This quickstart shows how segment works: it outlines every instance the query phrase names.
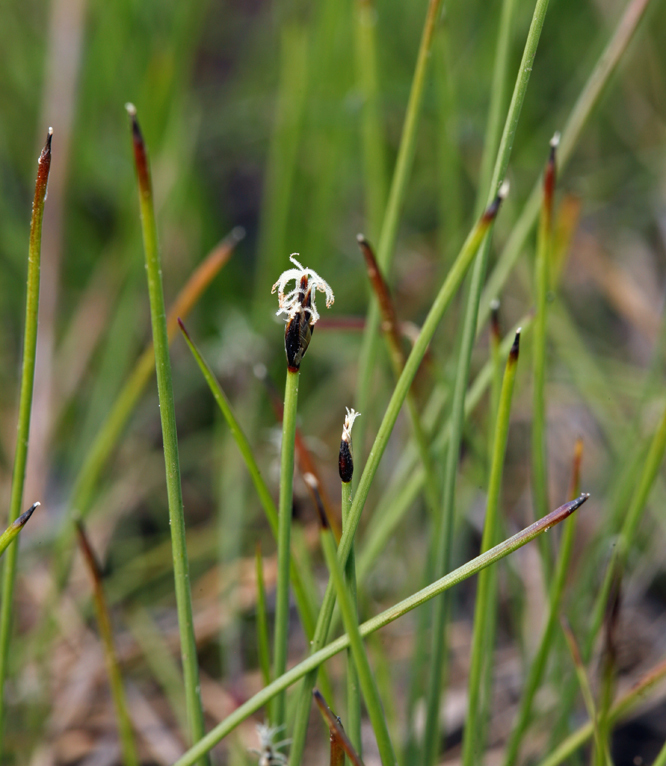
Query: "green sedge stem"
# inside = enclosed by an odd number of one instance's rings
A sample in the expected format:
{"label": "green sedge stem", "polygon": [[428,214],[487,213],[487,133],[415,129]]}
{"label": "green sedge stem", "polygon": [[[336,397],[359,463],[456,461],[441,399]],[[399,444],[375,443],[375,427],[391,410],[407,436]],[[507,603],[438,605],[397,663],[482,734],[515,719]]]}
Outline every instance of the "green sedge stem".
{"label": "green sedge stem", "polygon": [[[479,734],[482,729],[481,716],[481,694],[483,687],[484,666],[487,660],[485,649],[492,651],[494,647],[487,647],[487,633],[497,606],[493,600],[492,576],[495,572],[494,568],[484,570],[479,576],[475,609],[468,689],[468,707],[463,736],[463,766],[472,766],[479,761],[480,754],[484,751],[484,743]],[[487,507],[481,545],[481,552],[489,550],[497,537],[498,523],[498,513],[513,394],[519,350],[519,332],[506,364],[497,417],[488,490]]]}
{"label": "green sedge stem", "polygon": [[95,608],[99,632],[102,642],[112,696],[118,722],[119,736],[124,766],[138,766],[139,762],[134,733],[131,721],[121,674],[114,643],[111,620],[102,582],[101,570],[81,522],[76,524],[79,540],[79,544],[92,580]]}
{"label": "green sedge stem", "polygon": [[[51,162],[52,128],[49,128],[47,139],[39,158],[32,212],[29,241],[26,308],[17,433],[12,480],[8,524],[13,524],[18,518],[22,508],[28,449],[34,380],[38,319],[40,279],[42,224]],[[0,759],[2,758],[5,711],[4,693],[11,635],[13,596],[17,565],[18,544],[9,546],[3,567],[2,601],[0,608]]]}
{"label": "green sedge stem", "polygon": [[[177,434],[165,307],[162,280],[161,262],[158,246],[150,171],[146,149],[136,117],[136,110],[131,104],[127,108],[131,119],[134,154],[139,191],[140,210],[147,275],[160,414],[162,430],[174,571],[176,599],[190,740],[195,743],[204,736],[205,730],[200,694],[199,675],[191,598],[184,512],[181,484]],[[200,763],[206,764],[209,759],[203,758]]]}
{"label": "green sedge stem", "polygon": [[[646,696],[651,689],[666,677],[666,661],[663,661],[650,671],[629,691],[614,704],[609,712],[609,720],[612,725],[623,718],[637,705],[645,701]],[[540,762],[537,766],[558,766],[573,754],[593,736],[594,728],[593,721],[589,721],[566,738],[545,760]]]}
{"label": "green sedge stem", "polygon": [[[551,649],[557,633],[557,627],[561,604],[569,569],[575,533],[575,517],[564,524],[560,546],[550,593],[548,617],[540,639],[538,648],[530,666],[524,686],[516,719],[507,744],[504,757],[504,766],[511,766],[517,762],[523,737],[531,718],[532,703],[541,683]],[[575,451],[571,498],[577,495],[579,490],[580,462],[582,454],[582,442],[578,441]]]}
{"label": "green sedge stem", "polygon": [[[442,0],[430,0],[424,25],[402,131],[401,139],[378,243],[377,260],[384,273],[388,274],[394,250],[401,211],[405,196],[415,150],[417,131],[421,110],[428,66],[431,55],[435,28]],[[371,295],[358,367],[357,410],[363,412],[370,411],[367,406],[370,394],[372,378],[378,347],[379,307],[375,298]],[[358,426],[357,443],[363,447],[365,427],[363,423]]]}
{"label": "green sedge stem", "polygon": [[[490,236],[486,236],[475,262],[467,295],[454,390],[451,423],[451,437],[446,458],[441,519],[435,534],[435,575],[441,574],[450,568],[455,500],[455,489],[464,421],[465,402],[473,344],[476,336],[476,324],[490,250]],[[548,5],[548,0],[537,0],[499,146],[489,192],[491,199],[506,172],[522,107],[530,77]],[[439,712],[446,643],[443,639],[448,618],[448,600],[444,598],[434,604],[433,616],[431,672],[426,704],[426,720],[424,744],[424,765],[433,766],[438,755],[440,722]],[[497,62],[496,67],[504,68],[508,65],[506,60]],[[502,52],[507,56],[507,50],[498,45],[498,55]]]}
{"label": "green sedge stem", "polygon": [[268,624],[265,588],[263,574],[263,567],[261,551],[261,547],[258,543],[256,550],[255,559],[257,590],[257,603],[256,607],[257,621],[257,642],[260,668],[261,668],[264,685],[267,686],[270,682],[271,678],[270,667],[270,652],[269,647]]}
{"label": "green sedge stem", "polygon": [[[551,152],[544,176],[543,194],[534,272],[536,301],[536,311],[533,341],[533,408],[531,454],[533,507],[537,518],[544,514],[549,506],[548,492],[547,447],[547,421],[545,392],[546,370],[546,341],[549,280],[551,261],[552,237],[552,214],[555,179],[555,149],[558,143],[551,143]],[[548,538],[540,539],[541,556],[547,582],[550,568],[551,556]]]}
{"label": "green sedge stem", "polygon": [[[278,534],[278,511],[255,458],[254,453],[245,433],[233,410],[231,404],[213,372],[187,331],[182,321],[179,320],[180,329],[203,375],[205,380],[235,439],[254,485],[274,536],[277,540]],[[290,565],[290,575],[296,601],[304,631],[310,641],[314,632],[315,619],[312,604],[307,592],[297,563],[292,558]]]}
{"label": "green sedge stem", "polygon": [[[361,725],[361,702],[359,680],[352,652],[349,650],[347,660],[347,714],[346,729],[356,752],[362,756]],[[348,590],[348,596],[354,608],[354,619],[358,624],[357,586],[355,556],[355,547],[352,546],[345,570],[345,579]],[[347,525],[352,502],[352,482],[341,482],[341,513],[343,528]]]}
{"label": "green sedge stem", "polygon": [[322,546],[326,562],[336,591],[345,630],[348,637],[353,658],[366,707],[376,738],[382,766],[393,766],[397,764],[376,682],[368,658],[359,628],[355,605],[352,600],[337,555],[334,536],[327,522],[321,533]]}
{"label": "green sedge stem", "polygon": [[[360,635],[363,639],[407,613],[525,545],[539,535],[561,522],[578,509],[590,496],[584,493],[573,502],[567,503],[513,536],[369,620],[359,626]],[[206,753],[245,720],[257,711],[271,699],[308,674],[332,657],[351,646],[349,635],[344,635],[317,651],[282,675],[239,707],[178,760],[174,766],[192,766],[202,754]],[[294,764],[298,763],[293,757],[293,750],[290,759]],[[338,548],[338,562],[343,561]],[[666,675],[666,663],[664,663],[664,675]]]}
{"label": "green sedge stem", "polygon": [[[599,101],[604,89],[618,65],[650,3],[650,0],[632,0],[628,5],[616,28],[614,33],[601,55],[573,107],[562,133],[562,137],[558,154],[560,168],[564,168],[570,159],[583,129],[591,113]],[[487,282],[482,300],[478,323],[479,328],[485,325],[489,302],[500,293],[525,245],[539,214],[542,193],[540,181],[537,181]]]}
{"label": "green sedge stem", "polygon": [[[286,671],[288,643],[289,615],[289,605],[290,547],[293,495],[294,451],[298,394],[299,372],[288,368],[286,380],[283,419],[278,524],[278,571],[276,593],[276,605],[274,639],[273,674],[277,678]],[[281,726],[285,719],[285,694],[281,693],[274,699],[271,722],[273,726]]]}
{"label": "green sedge stem", "polygon": [[36,502],[25,512],[20,516],[11,524],[7,528],[0,536],[0,556],[2,556],[10,544],[17,538],[21,531],[28,521],[37,507],[40,506],[40,502]]}
{"label": "green sedge stem", "polygon": [[[501,201],[508,189],[504,188],[469,235],[438,294],[427,316],[395,387],[362,474],[351,508],[347,527],[344,531],[337,551],[341,565],[345,565],[350,552],[352,543],[369,490],[404,400],[436,329],[458,288],[492,221],[498,212]],[[316,666],[304,682],[300,691],[299,704],[294,726],[291,755],[293,763],[299,763],[303,754],[312,690],[316,681]],[[335,603],[335,594],[332,583],[328,584],[320,610],[312,643],[312,652],[318,651],[326,642]]]}

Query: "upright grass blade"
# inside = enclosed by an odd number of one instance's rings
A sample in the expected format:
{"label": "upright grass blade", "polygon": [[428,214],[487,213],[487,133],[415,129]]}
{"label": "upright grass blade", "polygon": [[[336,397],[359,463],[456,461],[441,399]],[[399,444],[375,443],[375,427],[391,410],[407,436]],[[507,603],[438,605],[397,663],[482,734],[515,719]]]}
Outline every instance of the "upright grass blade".
{"label": "upright grass blade", "polygon": [[[187,343],[236,441],[254,485],[274,536],[277,540],[278,534],[278,511],[255,458],[254,453],[245,433],[217,379],[187,331],[182,321],[179,321],[180,328]],[[309,640],[313,637],[315,623],[314,608],[308,596],[298,564],[292,560],[290,564],[290,573],[292,584],[304,631]],[[311,576],[306,569],[306,576]]]}
{"label": "upright grass blade", "polygon": [[[288,369],[286,379],[281,451],[278,529],[278,568],[274,635],[273,674],[276,679],[286,671],[288,643],[289,611],[290,543],[293,499],[294,447],[298,393],[299,370]],[[278,694],[275,699],[272,710],[272,725],[283,726],[285,714],[285,694]]]}
{"label": "upright grass blade", "polygon": [[[15,451],[8,522],[10,526],[18,519],[23,501],[23,493],[27,461],[34,380],[40,283],[42,225],[51,161],[52,128],[49,128],[47,138],[39,158],[32,212],[29,241],[26,310],[18,415],[17,437]],[[2,598],[0,609],[0,759],[2,759],[5,706],[4,693],[11,635],[13,596],[17,564],[18,544],[14,544],[8,550],[3,569]]]}
{"label": "upright grass blade", "polygon": [[336,591],[345,630],[349,640],[355,666],[366,707],[376,738],[382,766],[397,766],[397,763],[376,682],[372,671],[359,628],[356,610],[345,582],[344,572],[337,557],[335,540],[322,507],[320,504],[318,508],[320,514],[322,547],[327,566]]}
{"label": "upright grass blade", "polygon": [[[195,743],[203,737],[205,730],[200,694],[198,662],[193,619],[183,500],[182,495],[175,412],[169,352],[169,344],[163,293],[161,263],[158,247],[149,164],[145,144],[138,124],[135,107],[129,103],[127,107],[131,122],[134,157],[138,183],[141,218],[147,275],[164,453],[177,608],[190,740]],[[201,765],[208,762],[207,757],[201,759]]]}
{"label": "upright grass blade", "polygon": [[[590,75],[573,107],[563,130],[558,155],[560,170],[565,168],[571,158],[574,149],[591,113],[598,103],[606,86],[628,46],[651,1],[652,0],[630,0],[612,36]],[[486,320],[490,301],[500,293],[523,249],[529,235],[538,218],[541,199],[541,183],[537,181],[509,238],[487,282],[481,303],[478,326],[483,327]]]}
{"label": "upright grass blade", "polygon": [[355,25],[356,63],[358,82],[363,99],[363,104],[361,128],[363,153],[366,219],[371,238],[379,237],[386,200],[386,176],[384,139],[380,112],[376,46],[376,9],[372,0],[355,0]]}
{"label": "upright grass blade", "polygon": [[261,551],[261,547],[258,542],[255,553],[255,564],[256,570],[257,592],[256,618],[257,624],[257,647],[261,671],[264,685],[267,686],[270,682],[271,678],[270,665],[270,657],[266,597],[263,574],[263,567]]}
{"label": "upright grass blade", "polygon": [[341,725],[340,719],[333,714],[319,690],[313,689],[313,696],[322,716],[329,727],[330,734],[331,752],[330,766],[343,766],[345,753],[353,766],[363,766],[362,760]]}
{"label": "upright grass blade", "polygon": [[[358,235],[357,240],[365,259],[368,273],[379,307],[382,323],[382,328],[388,349],[394,374],[397,380],[404,367],[405,359],[398,327],[396,311],[388,287],[370,244],[362,235]],[[424,468],[426,502],[434,520],[438,510],[438,484],[428,441],[413,394],[409,390],[406,400],[414,437],[419,451],[419,455]]]}
{"label": "upright grass blade", "polygon": [[[493,612],[498,608],[493,600],[492,579],[494,568],[481,571],[478,581],[468,682],[468,704],[463,735],[463,749],[462,760],[463,766],[472,766],[482,762],[482,755],[485,749],[485,743],[481,734],[484,727],[481,718],[481,694],[484,687],[484,665],[492,665],[493,646],[487,646],[487,635]],[[518,332],[507,361],[498,409],[488,490],[488,496],[481,548],[482,553],[490,549],[495,541],[499,524],[498,514],[513,392],[519,352],[520,332]]]}
{"label": "upright grass blade", "polygon": [[[577,510],[590,497],[586,492],[573,501],[565,504],[498,545],[415,593],[359,626],[359,634],[364,638],[438,595],[515,551],[564,520]],[[334,656],[349,647],[351,643],[349,635],[344,635],[312,654],[244,703],[178,760],[174,766],[192,766],[202,754],[206,753],[240,724],[278,694]],[[289,761],[295,766],[300,762],[293,757],[293,749]],[[661,672],[660,678],[666,675],[666,661]],[[343,559],[338,551],[338,562]]]}
{"label": "upright grass blade", "polygon": [[[475,339],[479,306],[490,250],[490,237],[486,236],[474,264],[466,300],[456,371],[452,408],[451,433],[445,465],[442,512],[434,537],[435,576],[443,574],[450,568],[455,500],[455,490],[464,420],[465,402],[473,344]],[[537,0],[534,10],[496,158],[489,191],[490,199],[494,195],[507,170],[514,139],[548,6],[548,0]],[[424,740],[424,765],[431,766],[436,761],[439,745],[439,711],[446,647],[445,632],[448,616],[447,598],[436,601],[433,607],[431,673],[426,698],[426,720]],[[506,59],[496,61],[496,68],[506,69]],[[503,52],[506,58],[507,52],[499,41],[498,56]],[[486,194],[485,189],[481,189],[479,194]]]}
{"label": "upright grass blade", "polygon": [[[427,13],[424,25],[402,131],[401,139],[390,188],[386,209],[383,217],[377,253],[377,260],[383,272],[388,274],[395,245],[400,215],[406,192],[416,144],[417,131],[422,104],[428,66],[431,55],[436,24],[442,0],[429,0]],[[366,323],[362,346],[358,364],[357,409],[366,413],[378,346],[379,309],[377,302],[371,298]],[[365,428],[361,423],[357,435],[357,443],[365,445]]]}
{"label": "upright grass blade", "polygon": [[595,752],[604,753],[604,748],[599,729],[597,711],[591,687],[582,659],[578,645],[570,625],[564,616],[561,621],[563,630],[569,650],[573,660],[577,676],[589,718],[592,723],[593,727],[595,747]]}
{"label": "upright grass blade", "polygon": [[[613,724],[627,717],[633,708],[644,702],[650,691],[666,677],[666,659],[656,666],[642,677],[633,687],[615,702],[609,712],[609,722]],[[569,758],[594,735],[594,726],[592,721],[588,721],[574,732],[546,757],[537,766],[558,766]]]}
{"label": "upright grass blade", "polygon": [[8,547],[17,537],[32,515],[35,510],[40,504],[39,502],[35,502],[28,510],[22,514],[11,524],[7,528],[0,536],[0,558]]}
{"label": "upright grass blade", "polygon": [[[338,556],[342,566],[346,565],[358,523],[372,482],[405,398],[437,327],[442,317],[461,283],[465,273],[499,210],[502,200],[508,192],[508,185],[503,185],[495,199],[470,233],[440,290],[430,310],[397,382],[362,475],[350,511],[348,524],[343,533],[338,550]],[[302,685],[299,695],[299,703],[294,726],[291,756],[294,764],[298,764],[302,757],[305,741],[312,689],[316,681],[316,665]],[[335,593],[330,582],[320,609],[312,645],[312,653],[316,652],[325,644],[331,622],[335,600]]]}
{"label": "upright grass blade", "polygon": [[[547,340],[546,336],[549,282],[549,276],[551,267],[553,203],[556,178],[556,149],[559,142],[559,134],[552,139],[549,158],[546,167],[543,184],[543,195],[536,253],[535,278],[536,312],[533,339],[533,406],[531,455],[533,504],[537,516],[543,515],[549,506],[548,494],[547,445],[547,418],[545,392]],[[541,555],[547,574],[551,555],[548,544],[548,538],[540,538]]]}
{"label": "upright grass blade", "polygon": [[[356,418],[361,414],[348,409],[343,428],[340,445],[338,465],[341,482],[341,515],[343,527],[348,523],[352,501],[352,482],[354,467],[351,432]],[[348,651],[347,662],[347,723],[351,740],[357,752],[362,755],[361,722],[361,705],[359,679],[353,654]],[[355,621],[358,622],[357,586],[355,555],[355,548],[353,544],[345,568],[345,581],[350,602],[353,608]]]}
{"label": "upright grass blade", "polygon": [[[563,527],[559,553],[550,592],[548,617],[540,639],[538,648],[530,666],[523,690],[516,719],[505,751],[504,766],[511,766],[518,762],[521,742],[530,720],[533,701],[542,679],[557,630],[557,625],[564,589],[569,571],[569,564],[573,547],[575,527],[575,519],[571,519]],[[578,438],[574,453],[570,498],[576,497],[580,490],[580,472],[583,446],[582,441]]]}
{"label": "upright grass blade", "polygon": [[138,766],[139,762],[133,728],[130,717],[121,674],[114,643],[110,614],[103,587],[101,569],[82,523],[78,522],[76,526],[80,548],[92,582],[95,607],[99,632],[102,641],[111,691],[118,721],[119,735],[124,766]]}

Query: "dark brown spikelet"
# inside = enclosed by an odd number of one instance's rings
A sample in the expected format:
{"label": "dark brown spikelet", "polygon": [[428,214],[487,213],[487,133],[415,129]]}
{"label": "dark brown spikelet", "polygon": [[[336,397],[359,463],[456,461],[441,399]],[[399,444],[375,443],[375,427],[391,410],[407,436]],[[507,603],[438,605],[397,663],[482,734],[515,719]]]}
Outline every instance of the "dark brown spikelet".
{"label": "dark brown spikelet", "polygon": [[289,318],[285,330],[285,348],[289,372],[299,372],[301,362],[308,348],[314,328],[310,321],[311,314],[309,310],[312,294],[308,286],[308,276],[302,276],[300,285],[303,295],[301,303],[301,309]]}
{"label": "dark brown spikelet", "polygon": [[340,443],[339,462],[339,472],[340,478],[343,483],[348,483],[352,481],[354,466],[350,443],[343,438]]}

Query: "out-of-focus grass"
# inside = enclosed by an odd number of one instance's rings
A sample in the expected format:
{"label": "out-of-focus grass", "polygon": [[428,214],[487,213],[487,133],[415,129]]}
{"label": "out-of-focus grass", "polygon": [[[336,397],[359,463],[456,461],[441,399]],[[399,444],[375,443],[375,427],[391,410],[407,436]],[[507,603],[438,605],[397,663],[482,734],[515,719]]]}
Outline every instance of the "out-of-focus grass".
{"label": "out-of-focus grass", "polygon": [[[140,234],[123,103],[136,103],[151,153],[167,306],[205,253],[236,224],[249,234],[192,315],[192,329],[239,414],[252,402],[248,436],[271,493],[277,498],[277,423],[252,367],[262,363],[276,380],[283,377],[282,327],[271,321],[275,308],[267,290],[293,250],[329,281],[336,293],[335,319],[364,316],[370,292],[355,240],[357,232],[379,236],[381,203],[394,166],[427,3],[324,1],[316,5],[200,2],[7,2],[0,26],[0,507],[7,508],[15,432],[29,218],[36,152],[46,127],[65,119],[43,89],[65,71],[75,16],[83,19],[67,164],[46,205],[59,198],[62,227],[46,218],[43,238],[60,254],[59,282],[41,285],[56,297],[53,360],[31,447],[44,461],[28,467],[28,498],[38,489],[44,506],[22,533],[7,701],[7,750],[14,763],[29,763],[39,749],[63,764],[98,755],[115,727],[93,625],[88,585],[78,567],[53,602],[53,540],[69,518],[67,502],[84,457],[149,336],[149,312],[144,296]],[[579,435],[587,445],[582,486],[593,498],[582,511],[561,606],[584,644],[591,612],[663,406],[664,182],[666,52],[660,42],[666,9],[655,1],[563,172],[556,198],[573,193],[582,201],[580,223],[562,272],[561,287],[548,305],[545,382],[549,491],[553,506],[565,500],[573,445]],[[213,402],[183,343],[177,338],[172,354],[196,627],[207,724],[216,723],[259,687],[253,552],[261,539],[269,620],[272,624],[276,573],[275,546],[255,492],[219,490],[234,483],[233,469],[220,485],[220,435]],[[391,272],[387,274],[400,322],[421,323],[474,217],[501,3],[448,4],[438,25]],[[119,613],[147,609],[170,651],[177,651],[156,394],[150,389],[141,400],[94,495],[88,525],[105,565],[110,606]],[[627,2],[551,2],[508,167],[513,191],[496,226],[491,267],[540,174],[547,141],[562,124]],[[400,499],[397,492],[384,494],[410,438],[409,422],[400,417],[370,493],[357,539],[361,621],[420,588],[432,523],[418,494],[368,565],[364,547]],[[661,468],[626,559],[620,629],[619,693],[666,654],[660,626],[664,609],[664,480]],[[548,607],[547,590],[527,552],[502,564],[488,748],[504,747]],[[299,391],[299,420],[330,496],[337,496],[337,451],[343,407],[353,401],[362,333],[325,327],[323,320],[314,335]],[[128,631],[115,637],[142,759],[168,763],[168,747],[183,752],[179,717],[165,703],[164,678]],[[486,486],[489,401],[484,398],[465,420],[457,479],[453,565],[478,552]],[[512,532],[530,518],[531,358],[528,340],[517,379],[501,500],[502,525]],[[437,445],[448,424],[463,302],[456,299],[432,343],[432,369],[420,372],[413,391],[426,431]],[[562,674],[572,680],[577,712],[585,711],[565,642],[554,644],[521,753],[546,756],[549,721],[557,720]],[[449,690],[465,694],[474,585],[452,592]],[[403,723],[416,621],[408,616],[383,633],[398,720]],[[506,330],[535,307],[532,236],[501,295]],[[388,356],[378,352],[357,458],[367,454],[394,384]],[[313,555],[320,589],[326,577],[309,495],[295,476],[296,538]],[[374,21],[378,125],[365,123],[363,71],[359,25]],[[516,0],[509,52],[511,77],[515,74],[534,4]],[[308,651],[300,625],[292,614],[288,659],[299,662]],[[344,718],[342,665],[328,664],[335,697],[326,701]],[[424,415],[434,376],[445,393],[441,418]],[[473,376],[489,358],[484,329],[471,356]],[[239,730],[236,754],[257,745],[250,727]],[[149,718],[163,727],[163,750],[147,736]],[[312,724],[309,745],[326,751],[326,736]],[[379,159],[368,155],[363,143],[374,128]],[[463,724],[454,714],[445,725],[454,742]],[[401,488],[406,493],[422,469],[412,456],[413,469]],[[57,28],[67,44],[60,50],[50,42]],[[569,732],[556,726],[559,745]],[[441,449],[432,450],[441,473]],[[594,663],[586,668],[595,689]]]}

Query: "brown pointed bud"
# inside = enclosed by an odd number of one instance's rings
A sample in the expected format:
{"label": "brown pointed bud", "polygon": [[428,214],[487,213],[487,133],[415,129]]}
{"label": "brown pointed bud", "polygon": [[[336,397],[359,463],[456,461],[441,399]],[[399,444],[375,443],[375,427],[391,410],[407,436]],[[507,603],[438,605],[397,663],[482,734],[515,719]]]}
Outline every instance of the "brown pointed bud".
{"label": "brown pointed bud", "polygon": [[518,328],[509,354],[509,360],[514,364],[517,362],[519,354],[520,342],[521,328]]}
{"label": "brown pointed bud", "polygon": [[138,121],[136,107],[132,104],[127,102],[126,107],[131,123],[133,147],[138,182],[140,193],[145,196],[152,196],[152,190],[149,166],[146,147]]}
{"label": "brown pointed bud", "polygon": [[326,530],[330,528],[330,524],[325,510],[320,491],[319,482],[315,475],[311,473],[305,473],[303,478],[307,485],[311,489],[315,499],[315,503],[319,516],[321,529]]}
{"label": "brown pointed bud", "polygon": [[491,301],[490,306],[490,329],[493,342],[497,343],[501,342],[501,331],[499,311],[500,307],[500,301],[496,298]]}
{"label": "brown pointed bud", "polygon": [[543,201],[544,209],[547,216],[547,224],[550,229],[551,224],[553,203],[556,181],[556,154],[560,139],[560,134],[556,132],[550,142],[550,150],[548,160],[544,174],[543,189],[544,196]]}
{"label": "brown pointed bud", "polygon": [[496,217],[499,211],[501,204],[508,195],[510,186],[508,181],[506,180],[501,184],[495,197],[484,213],[481,221],[486,224],[490,224]]}
{"label": "brown pointed bud", "polygon": [[354,421],[361,414],[354,410],[347,408],[347,414],[344,422],[339,455],[339,473],[342,483],[348,483],[352,481],[354,467],[353,460],[351,433]]}

